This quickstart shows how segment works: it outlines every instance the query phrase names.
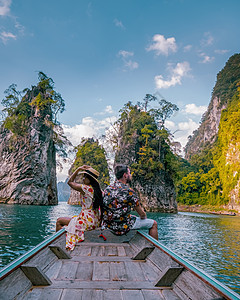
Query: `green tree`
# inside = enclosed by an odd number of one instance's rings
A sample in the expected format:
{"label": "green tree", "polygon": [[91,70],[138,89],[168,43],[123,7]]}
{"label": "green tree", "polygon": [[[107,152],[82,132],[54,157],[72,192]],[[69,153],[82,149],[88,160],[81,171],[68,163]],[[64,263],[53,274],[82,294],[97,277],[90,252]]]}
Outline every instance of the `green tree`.
{"label": "green tree", "polygon": [[176,105],[164,99],[160,99],[162,100],[158,101],[158,105],[159,107],[155,109],[150,109],[149,113],[153,116],[157,125],[159,129],[163,129],[164,128],[166,119],[170,118],[174,112],[178,111],[179,109]]}
{"label": "green tree", "polygon": [[58,113],[62,113],[64,111],[65,105],[64,101],[60,94],[54,90],[54,83],[52,79],[46,76],[43,72],[38,72],[38,84],[30,89],[27,88],[22,91],[17,91],[17,84],[12,84],[5,92],[5,97],[2,101],[3,109],[1,124],[1,128],[7,130],[11,131],[14,139],[17,140],[18,137],[23,137],[28,135],[30,130],[29,126],[33,123],[34,120],[40,123],[40,130],[44,130],[48,127],[53,133],[53,140],[55,144],[55,147],[60,156],[66,157],[68,148],[71,144],[64,135],[62,128],[57,119]]}
{"label": "green tree", "polygon": [[79,166],[83,165],[83,164],[92,166],[95,169],[99,172],[99,182],[102,188],[104,188],[108,185],[110,180],[109,175],[108,165],[104,148],[100,145],[98,140],[94,140],[94,138],[82,138],[81,142],[80,143],[76,148],[77,151],[75,160],[73,166],[70,171],[70,173],[73,173]]}
{"label": "green tree", "polygon": [[216,152],[213,161],[215,169],[219,172],[219,176],[222,184],[223,190],[223,196],[225,199],[229,199],[231,191],[236,187],[240,179],[240,164],[239,160],[240,154],[240,88],[238,85],[238,89],[231,101],[226,109],[222,111],[219,127],[218,139],[216,148]]}
{"label": "green tree", "polygon": [[[136,106],[129,101],[120,111],[121,114],[116,123],[118,129],[118,133],[115,137],[116,147],[116,154],[115,161],[129,164],[133,173],[133,179],[144,182],[146,180],[154,182],[156,176],[158,176],[160,171],[166,171],[171,177],[175,176],[176,171],[175,166],[176,159],[171,150],[171,144],[168,131],[162,126],[158,129],[159,120],[154,116],[161,115],[163,124],[166,120],[166,116],[171,116],[170,109],[173,113],[173,105],[169,105],[169,112],[166,106],[162,106],[163,112],[160,112],[162,108],[155,108],[156,112],[154,115],[154,108],[146,112],[149,101],[155,101],[157,97],[147,94],[142,103],[140,101]],[[121,149],[126,150],[122,153]]]}

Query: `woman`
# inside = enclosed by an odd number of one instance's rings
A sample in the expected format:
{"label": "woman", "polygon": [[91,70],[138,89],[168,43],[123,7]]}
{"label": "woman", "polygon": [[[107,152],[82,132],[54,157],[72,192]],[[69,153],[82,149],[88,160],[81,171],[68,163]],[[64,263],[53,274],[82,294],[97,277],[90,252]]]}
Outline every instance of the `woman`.
{"label": "woman", "polygon": [[[67,233],[66,238],[66,249],[73,250],[78,242],[82,242],[84,239],[84,231],[92,230],[100,226],[101,218],[101,211],[103,202],[101,189],[97,180],[99,173],[91,167],[86,165],[83,165],[76,170],[71,176],[68,181],[69,186],[75,190],[80,191],[80,201],[82,209],[79,215],[71,218],[65,217],[58,218],[56,225],[56,231],[60,230],[63,226],[68,225],[66,228]],[[82,184],[74,182],[75,179],[78,174],[83,174],[83,182]]]}

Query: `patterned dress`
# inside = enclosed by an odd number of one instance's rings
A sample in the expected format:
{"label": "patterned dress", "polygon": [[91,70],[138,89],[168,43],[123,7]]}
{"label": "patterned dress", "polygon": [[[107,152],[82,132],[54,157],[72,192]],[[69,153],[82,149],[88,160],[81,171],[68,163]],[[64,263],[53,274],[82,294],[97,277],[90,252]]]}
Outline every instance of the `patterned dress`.
{"label": "patterned dress", "polygon": [[100,214],[99,209],[93,209],[93,201],[94,191],[91,185],[87,185],[81,184],[82,189],[85,193],[84,195],[80,193],[80,199],[79,203],[82,207],[81,213],[77,216],[73,216],[66,228],[67,233],[66,236],[66,249],[73,250],[78,242],[84,241],[84,231],[92,230],[100,226]]}
{"label": "patterned dress", "polygon": [[103,203],[103,224],[112,231],[115,235],[122,235],[127,233],[131,229],[135,222],[135,218],[130,214],[132,208],[140,204],[137,195],[133,189],[129,188],[129,186],[118,181],[113,182],[115,183],[106,188],[104,192]]}

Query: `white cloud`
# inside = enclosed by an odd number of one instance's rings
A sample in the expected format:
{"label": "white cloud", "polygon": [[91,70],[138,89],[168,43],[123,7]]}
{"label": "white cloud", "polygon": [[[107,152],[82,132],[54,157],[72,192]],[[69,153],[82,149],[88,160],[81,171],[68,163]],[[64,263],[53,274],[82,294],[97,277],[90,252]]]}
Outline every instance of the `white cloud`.
{"label": "white cloud", "polygon": [[95,131],[93,127],[94,122],[92,118],[88,117],[87,117],[83,119],[81,124],[78,124],[72,127],[67,125],[62,125],[64,132],[67,137],[71,142],[74,145],[72,146],[77,146],[80,142],[82,137],[87,137],[85,138],[92,137],[95,133]]}
{"label": "white cloud", "polygon": [[116,27],[118,27],[122,29],[125,29],[125,27],[122,23],[122,22],[117,19],[114,19],[114,23]]}
{"label": "white cloud", "polygon": [[175,130],[174,139],[176,141],[180,142],[182,147],[186,147],[185,146],[188,141],[188,136],[191,135],[192,135],[193,131],[197,129],[199,126],[199,124],[195,122],[191,119],[189,119],[185,122],[181,122],[177,124],[177,129]]}
{"label": "white cloud", "polygon": [[136,61],[132,61],[132,60],[128,58],[134,56],[134,52],[124,51],[126,50],[120,50],[118,53],[119,57],[120,55],[124,63],[125,71],[126,69],[131,70],[138,69],[139,65]]}
{"label": "white cloud", "polygon": [[140,65],[136,62],[131,60],[125,62],[125,67],[126,67],[131,70],[137,69],[139,66]]}
{"label": "white cloud", "polygon": [[0,38],[5,45],[9,39],[13,39],[16,40],[17,36],[10,32],[6,32],[4,31],[0,33]]}
{"label": "white cloud", "polygon": [[127,51],[123,50],[120,50],[118,54],[124,58],[126,58],[130,56],[133,56],[135,54],[132,52]]}
{"label": "white cloud", "polygon": [[210,33],[211,32],[206,32],[205,34],[204,32],[204,37],[201,41],[201,45],[205,47],[207,46],[211,46],[213,44],[214,40],[214,39]]}
{"label": "white cloud", "polygon": [[187,104],[185,107],[185,109],[183,109],[183,113],[184,112],[188,114],[201,115],[207,110],[207,106],[195,106],[197,105],[193,103],[191,104]]}
{"label": "white cloud", "polygon": [[8,23],[11,28],[14,26],[14,30],[15,32],[13,34],[12,30],[6,29],[5,30],[4,26],[1,26],[0,39],[1,40],[3,44],[7,44],[8,41],[12,39],[12,40],[16,40],[18,35],[24,35],[24,31],[25,29],[18,21],[17,23],[17,18],[10,13],[10,8],[12,1],[13,0],[0,0],[0,17],[2,16],[7,18],[8,19]]}
{"label": "white cloud", "polygon": [[25,27],[19,23],[17,21],[15,24],[15,27],[19,33],[20,34],[22,34],[23,36],[25,29]]}
{"label": "white cloud", "polygon": [[187,52],[191,50],[192,49],[192,45],[188,45],[184,47],[184,52]]}
{"label": "white cloud", "polygon": [[170,52],[174,52],[173,53],[177,51],[177,46],[175,40],[175,38],[173,37],[165,39],[165,38],[163,35],[157,34],[153,36],[153,44],[152,44],[147,48],[145,49],[148,51],[155,51],[157,56],[162,54],[168,56]]}
{"label": "white cloud", "polygon": [[110,114],[114,112],[111,105],[107,105],[109,106],[106,106],[105,111],[106,112]]}
{"label": "white cloud", "polygon": [[198,55],[203,59],[199,62],[201,63],[205,63],[203,64],[208,63],[212,63],[210,62],[214,61],[215,57],[211,57],[207,55],[203,52],[202,52]]}
{"label": "white cloud", "polygon": [[[91,117],[86,117],[82,119],[82,123],[72,126],[72,127],[68,125],[62,125],[64,132],[64,133],[74,146],[77,146],[80,142],[82,137],[86,137],[86,138],[95,136],[102,134],[105,130],[107,128],[111,126],[111,124],[115,122],[116,118],[117,117],[108,117],[101,120],[100,121],[95,119]],[[110,110],[110,105],[109,108]]]}
{"label": "white cloud", "polygon": [[218,49],[217,48],[214,52],[218,54],[224,54],[228,52],[229,52],[229,50],[225,50],[221,49],[223,50]]}
{"label": "white cloud", "polygon": [[178,125],[179,130],[188,131],[190,135],[199,125],[191,119],[189,119],[188,122],[180,122]]}
{"label": "white cloud", "polygon": [[10,6],[12,1],[10,0],[0,0],[0,16],[5,16],[9,14],[10,10]]}
{"label": "white cloud", "polygon": [[166,89],[172,86],[174,86],[178,84],[181,85],[181,81],[183,77],[188,75],[188,74],[191,69],[189,63],[185,61],[186,62],[178,63],[177,63],[176,67],[172,69],[170,69],[170,79],[168,80],[164,80],[162,75],[159,75],[155,76],[155,80],[156,88],[159,89],[164,88]]}
{"label": "white cloud", "polygon": [[177,128],[176,124],[172,121],[168,120],[166,120],[165,123],[165,127],[170,130],[173,131],[171,130],[176,130]]}
{"label": "white cloud", "polygon": [[107,105],[103,111],[101,112],[95,113],[95,115],[102,115],[109,114],[113,114],[114,112],[111,105]]}
{"label": "white cloud", "polygon": [[57,162],[61,164],[61,170],[58,164],[57,169],[57,182],[62,181],[64,182],[68,176],[68,172],[72,165],[74,161],[74,158],[69,159],[66,161],[61,158],[58,154],[56,156]]}
{"label": "white cloud", "polygon": [[[66,125],[62,125],[62,127],[64,131],[65,136],[69,139],[73,146],[77,146],[79,145],[82,138],[88,138],[101,136],[103,134],[108,130],[117,119],[116,117],[111,117],[105,118],[99,121],[91,117],[85,117],[84,119],[83,117],[81,124],[79,124],[72,126]],[[73,163],[74,157],[70,157],[70,159],[66,162],[65,162],[59,157],[57,157],[57,160],[61,162],[63,169],[61,170],[57,169],[57,175],[58,181],[64,181],[68,175],[68,171],[72,163]],[[109,106],[105,109],[107,109],[111,110],[111,106]]]}

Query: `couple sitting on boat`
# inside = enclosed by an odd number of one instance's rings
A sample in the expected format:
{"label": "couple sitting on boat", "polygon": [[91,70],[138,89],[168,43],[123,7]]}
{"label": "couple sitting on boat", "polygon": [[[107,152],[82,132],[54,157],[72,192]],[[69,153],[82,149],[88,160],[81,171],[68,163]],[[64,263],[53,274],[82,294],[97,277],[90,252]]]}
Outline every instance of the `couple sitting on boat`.
{"label": "couple sitting on boat", "polygon": [[[124,235],[132,229],[149,229],[149,234],[156,239],[158,239],[157,222],[151,219],[147,219],[146,214],[140,204],[136,193],[128,185],[131,181],[131,175],[129,167],[125,165],[117,165],[115,168],[115,172],[116,180],[113,184],[108,186],[102,194],[99,184],[97,180],[99,173],[89,166],[83,165],[76,170],[71,176],[68,181],[70,187],[80,192],[80,200],[82,209],[79,215],[71,218],[65,217],[58,218],[56,225],[56,231],[67,225],[66,229],[67,233],[66,240],[66,249],[73,250],[76,244],[76,243],[84,241],[84,231],[92,230],[102,225],[105,227],[110,229],[115,235]],[[81,184],[74,181],[78,174],[83,174],[83,179]],[[130,214],[132,207],[138,213],[139,217]]]}

